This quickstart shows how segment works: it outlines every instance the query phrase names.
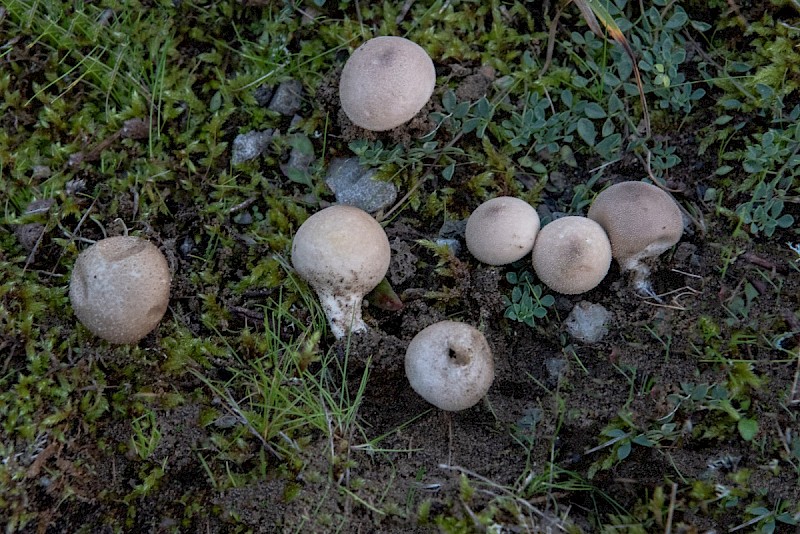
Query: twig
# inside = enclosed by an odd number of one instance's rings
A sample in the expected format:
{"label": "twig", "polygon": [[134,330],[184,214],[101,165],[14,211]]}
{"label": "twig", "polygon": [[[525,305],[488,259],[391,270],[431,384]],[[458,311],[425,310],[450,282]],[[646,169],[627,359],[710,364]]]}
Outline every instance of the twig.
{"label": "twig", "polygon": [[672,530],[672,526],[674,514],[675,504],[677,489],[677,483],[673,482],[671,490],[670,501],[668,512],[667,521],[665,529],[665,534],[671,534]]}
{"label": "twig", "polygon": [[[445,470],[454,471],[471,477],[488,485],[503,494],[514,499],[518,503],[524,506],[538,516],[546,520],[546,515],[527,500],[520,497],[512,492],[507,488],[475,472],[462,467],[448,464],[439,464],[438,467]],[[560,531],[565,531],[564,527],[560,525],[556,525]]]}
{"label": "twig", "polygon": [[[700,294],[703,292],[687,286],[682,287],[658,295],[644,296],[637,293],[637,295],[645,301],[645,303],[653,306],[684,311],[684,310],[688,309],[678,300],[682,297],[689,295],[695,296]],[[665,304],[661,301],[661,297],[667,296],[672,295],[672,304]]]}
{"label": "twig", "polygon": [[230,208],[228,212],[230,214],[238,213],[237,212],[247,208],[254,203],[258,199],[254,196],[253,196],[240,203]]}
{"label": "twig", "polygon": [[400,24],[403,20],[413,5],[415,0],[406,0],[401,8],[399,13],[395,20],[395,24]]}
{"label": "twig", "polygon": [[800,347],[795,349],[798,354],[797,363],[793,384],[790,397],[788,404],[791,406],[800,405]]}
{"label": "twig", "polygon": [[264,314],[260,312],[243,307],[239,306],[229,306],[229,311],[246,317],[257,321],[264,322]]}
{"label": "twig", "polygon": [[558,25],[558,21],[567,3],[565,3],[558,8],[550,24],[545,62],[539,74],[539,79],[543,76],[549,68],[551,64],[554,50],[555,39]]}
{"label": "twig", "polygon": [[283,456],[274,449],[261,434],[253,426],[227,391],[224,392],[224,399],[226,402],[222,404],[241,423],[260,441],[265,450],[266,450],[282,461]]}

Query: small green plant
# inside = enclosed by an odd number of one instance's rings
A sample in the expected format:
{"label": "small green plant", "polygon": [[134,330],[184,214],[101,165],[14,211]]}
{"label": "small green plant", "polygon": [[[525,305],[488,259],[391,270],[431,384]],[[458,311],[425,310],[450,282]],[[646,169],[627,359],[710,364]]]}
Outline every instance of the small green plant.
{"label": "small green plant", "polygon": [[746,511],[747,515],[752,517],[747,521],[730,529],[728,532],[736,532],[746,528],[751,528],[750,532],[757,532],[763,534],[772,534],[779,525],[785,525],[796,526],[800,525],[800,514],[796,509],[792,511],[792,505],[787,501],[780,501],[775,509],[771,510],[758,502],[748,507]]}
{"label": "small green plant", "polygon": [[747,225],[752,235],[758,235],[761,231],[766,237],[771,237],[778,228],[784,229],[791,227],[794,222],[794,216],[784,213],[786,189],[780,189],[781,181],[779,177],[768,182],[760,181],[753,191],[751,200],[741,204],[735,209],[743,224]]}
{"label": "small green plant", "polygon": [[547,308],[552,306],[556,301],[552,295],[544,294],[541,284],[533,285],[534,277],[530,271],[523,271],[519,273],[513,271],[506,274],[506,280],[514,286],[510,298],[506,296],[503,297],[506,308],[505,317],[528,325],[533,327],[537,319],[543,319],[547,314]]}
{"label": "small green plant", "polygon": [[155,414],[152,410],[148,409],[143,414],[132,421],[132,434],[130,442],[133,449],[142,460],[146,460],[155,450],[159,443],[161,437],[161,433],[158,427]]}
{"label": "small green plant", "polygon": [[442,97],[442,105],[445,112],[432,112],[429,117],[437,124],[434,130],[425,136],[424,140],[432,139],[435,133],[443,126],[454,134],[466,134],[474,132],[478,139],[483,138],[487,127],[491,122],[494,114],[494,108],[485,96],[474,102],[466,101],[459,102],[453,90],[447,90]]}

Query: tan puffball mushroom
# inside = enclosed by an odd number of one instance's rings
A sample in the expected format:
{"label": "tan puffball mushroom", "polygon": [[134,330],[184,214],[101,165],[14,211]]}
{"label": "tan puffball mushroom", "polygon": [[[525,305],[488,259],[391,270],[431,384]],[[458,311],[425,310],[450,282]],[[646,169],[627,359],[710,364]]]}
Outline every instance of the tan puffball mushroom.
{"label": "tan puffball mushroom", "polygon": [[390,262],[390,246],[385,231],[375,219],[363,210],[351,206],[334,205],[312,215],[298,229],[292,244],[292,263],[296,271],[317,293],[334,335],[337,339],[344,337],[349,331],[358,332],[366,330],[361,311],[363,297],[381,282],[385,276]]}
{"label": "tan puffball mushroom", "polygon": [[69,296],[75,314],[81,323],[94,334],[112,343],[121,344],[135,343],[144,337],[156,327],[168,308],[171,276],[165,257],[153,244],[142,238],[130,236],[118,236],[100,240],[79,254],[71,275]]}
{"label": "tan puffball mushroom", "polygon": [[647,293],[652,293],[647,280],[649,268],[642,263],[642,259],[658,256],[673,246],[680,240],[683,230],[683,219],[678,205],[669,194],[656,186],[638,181],[626,181],[612,185],[597,195],[588,212],[588,217],[601,225],[609,237],[611,243],[613,256],[618,262],[623,271],[630,270],[634,271],[634,287]]}
{"label": "tan puffball mushroom", "polygon": [[468,324],[451,321],[441,321],[425,328],[414,337],[407,348],[405,359],[405,371],[411,387],[428,402],[443,410],[450,411],[464,410],[471,407],[482,399],[490,387],[494,378],[494,362],[490,347],[482,333]]}
{"label": "tan puffball mushroom", "polygon": [[435,87],[436,75],[433,63],[425,50],[414,42],[401,37],[383,36],[368,40],[355,50],[344,66],[339,85],[340,100],[344,112],[353,123],[362,128],[373,131],[387,131],[412,119],[428,101]]}
{"label": "tan puffball mushroom", "polygon": [[535,209],[525,201],[514,197],[502,196],[488,200],[477,207],[468,218],[465,231],[466,246],[474,257],[483,263],[491,265],[505,265],[521,259],[532,250],[540,225],[540,219]]}
{"label": "tan puffball mushroom", "polygon": [[540,230],[533,248],[532,255],[533,268],[541,281],[551,289],[563,294],[578,294],[591,290],[599,284],[608,272],[612,258],[610,241],[601,226],[588,218],[576,216],[567,216],[555,220],[546,225]]}

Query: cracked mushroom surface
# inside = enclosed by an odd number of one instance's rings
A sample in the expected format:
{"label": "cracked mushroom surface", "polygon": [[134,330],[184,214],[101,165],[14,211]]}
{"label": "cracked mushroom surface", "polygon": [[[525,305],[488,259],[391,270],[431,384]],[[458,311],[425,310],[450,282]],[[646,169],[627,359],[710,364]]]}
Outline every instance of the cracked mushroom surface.
{"label": "cracked mushroom surface", "polygon": [[355,50],[344,66],[340,79],[339,92],[342,109],[355,125],[371,131],[387,131],[408,122],[423,108],[430,98],[435,87],[436,75],[432,60],[424,49],[408,39],[394,36],[381,36],[368,40]]}
{"label": "cracked mushroom surface", "polygon": [[407,348],[405,359],[405,371],[412,389],[429,402],[442,410],[451,411],[463,410],[471,407],[480,401],[488,391],[494,379],[494,362],[491,350],[483,334],[469,324],[453,321],[441,321],[425,328],[414,337]]}
{"label": "cracked mushroom surface", "polygon": [[683,234],[683,219],[677,203],[668,193],[656,186],[644,182],[626,181],[612,185],[598,194],[590,207],[587,216],[601,225],[606,232],[611,243],[613,257],[618,261],[622,270],[637,270],[642,259],[660,255],[678,242]]}
{"label": "cracked mushroom surface", "polygon": [[118,236],[100,240],[79,254],[71,275],[69,297],[76,316],[83,325],[95,335],[115,344],[128,344],[138,342],[157,326],[168,307],[171,277],[166,259],[156,246],[142,238],[130,236]]}
{"label": "cracked mushroom surface", "polygon": [[471,254],[482,263],[496,266],[509,264],[522,258],[532,250],[540,225],[540,219],[535,209],[525,201],[517,197],[502,196],[490,199],[479,205],[468,218],[465,230],[465,242]]}
{"label": "cracked mushroom surface", "polygon": [[343,205],[334,205],[313,214],[298,229],[292,242],[292,264],[297,272],[316,292],[336,339],[344,337],[347,333],[364,331],[367,327],[362,318],[361,306],[364,296],[381,282],[388,270],[391,255],[389,242],[384,230],[374,218],[359,208]]}
{"label": "cracked mushroom surface", "polygon": [[577,216],[567,216],[555,220],[546,225],[540,230],[533,248],[532,257],[533,268],[540,280],[552,290],[568,295],[584,293],[596,287],[606,275],[610,267],[612,257],[609,239],[601,226],[591,219]]}

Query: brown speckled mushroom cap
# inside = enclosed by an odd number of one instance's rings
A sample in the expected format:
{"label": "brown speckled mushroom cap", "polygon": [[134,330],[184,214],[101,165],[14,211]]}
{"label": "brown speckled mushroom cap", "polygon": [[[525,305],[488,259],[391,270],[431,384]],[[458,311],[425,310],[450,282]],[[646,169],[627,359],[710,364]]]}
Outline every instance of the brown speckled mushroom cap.
{"label": "brown speckled mushroom cap", "polygon": [[341,105],[348,118],[359,127],[374,131],[387,131],[412,119],[428,101],[435,87],[436,75],[432,60],[424,49],[408,39],[391,36],[383,36],[368,40],[355,50],[344,66],[341,76],[339,88]]}
{"label": "brown speckled mushroom cap", "polygon": [[465,231],[466,246],[475,258],[484,263],[491,265],[504,265],[519,260],[532,250],[540,225],[540,219],[535,209],[525,201],[514,197],[502,196],[488,200],[477,207],[468,218]]}
{"label": "brown speckled mushroom cap", "polygon": [[86,328],[99,337],[116,344],[136,343],[156,327],[168,308],[171,276],[165,257],[153,244],[142,238],[130,236],[118,236],[100,240],[79,254],[72,272],[69,295],[75,315]]}
{"label": "brown speckled mushroom cap", "polygon": [[425,328],[414,337],[407,348],[405,360],[406,375],[412,388],[427,401],[443,410],[450,411],[464,410],[476,404],[487,393],[494,379],[494,362],[490,347],[482,333],[468,324],[452,321],[441,321]]}
{"label": "brown speckled mushroom cap", "polygon": [[551,289],[563,294],[578,294],[591,290],[599,284],[608,272],[612,258],[609,240],[602,227],[592,219],[576,216],[569,216],[552,221],[540,230],[532,251],[532,261],[534,269],[539,279]]}
{"label": "brown speckled mushroom cap", "polygon": [[366,327],[361,318],[362,297],[380,283],[389,268],[391,250],[385,231],[373,217],[359,208],[343,205],[334,205],[315,213],[302,224],[295,234],[292,245],[292,263],[298,274],[312,286],[317,293],[335,336],[340,339],[349,331],[364,331]]}
{"label": "brown speckled mushroom cap", "polygon": [[678,205],[669,194],[656,186],[639,181],[624,181],[611,186],[597,195],[588,212],[588,217],[601,225],[609,237],[611,243],[613,256],[624,270],[632,269],[644,258],[659,255],[674,245],[680,240],[683,230],[683,220]]}

